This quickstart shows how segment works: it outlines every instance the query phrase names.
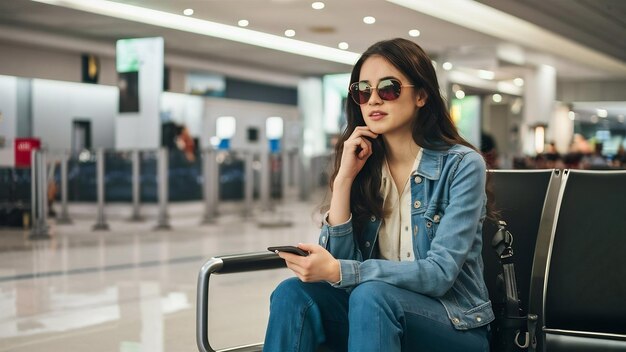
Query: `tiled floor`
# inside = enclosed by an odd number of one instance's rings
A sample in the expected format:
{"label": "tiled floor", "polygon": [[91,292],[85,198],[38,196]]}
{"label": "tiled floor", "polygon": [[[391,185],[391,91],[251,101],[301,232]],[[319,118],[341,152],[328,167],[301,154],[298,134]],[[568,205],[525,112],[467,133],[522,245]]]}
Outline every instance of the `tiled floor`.
{"label": "tiled floor", "polygon": [[[74,225],[57,225],[51,220],[51,240],[29,241],[27,231],[0,229],[0,351],[90,351],[149,352],[196,351],[195,331],[196,281],[199,268],[209,258],[216,255],[260,251],[271,245],[294,244],[298,242],[317,242],[316,211],[320,197],[308,202],[292,201],[277,205],[274,213],[255,212],[252,218],[242,218],[240,204],[220,204],[220,215],[214,224],[200,225],[203,209],[201,203],[173,204],[169,209],[172,231],[154,231],[156,210],[153,205],[142,208],[147,220],[141,223],[131,223],[126,220],[131,208],[125,205],[107,206],[107,218],[111,231],[95,232],[91,229],[95,221],[95,207],[90,204],[72,204],[70,210]],[[262,341],[268,314],[268,297],[275,285],[292,274],[286,269],[241,274],[223,275],[211,279],[209,317],[210,342],[217,348]],[[292,220],[293,226],[275,228],[258,226],[258,220],[271,218]]]}

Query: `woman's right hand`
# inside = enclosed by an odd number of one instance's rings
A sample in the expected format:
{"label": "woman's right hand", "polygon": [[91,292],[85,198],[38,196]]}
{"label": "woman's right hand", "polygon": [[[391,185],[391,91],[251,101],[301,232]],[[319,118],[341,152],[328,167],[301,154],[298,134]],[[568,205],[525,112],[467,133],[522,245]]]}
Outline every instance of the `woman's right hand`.
{"label": "woman's right hand", "polygon": [[378,134],[374,133],[366,126],[357,126],[348,139],[344,142],[340,168],[336,177],[336,179],[346,180],[352,182],[363,167],[368,158],[372,155],[373,152],[371,142],[365,137],[377,138]]}

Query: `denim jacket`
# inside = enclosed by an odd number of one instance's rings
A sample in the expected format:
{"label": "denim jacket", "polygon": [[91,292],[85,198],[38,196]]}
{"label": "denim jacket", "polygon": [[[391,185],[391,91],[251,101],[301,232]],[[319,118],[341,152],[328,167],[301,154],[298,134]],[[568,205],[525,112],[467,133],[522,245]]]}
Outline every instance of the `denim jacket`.
{"label": "denim jacket", "polygon": [[482,224],[486,214],[486,196],[485,192],[486,170],[483,158],[476,151],[461,145],[454,145],[447,150],[441,151],[424,149],[421,161],[411,177],[411,216],[413,249],[416,260],[400,262],[378,259],[377,241],[381,220],[372,216],[358,236],[353,233],[352,219],[342,224],[331,226],[324,220],[318,243],[340,261],[341,281],[334,286],[349,289],[366,281],[382,281],[392,285],[436,298],[443,304],[454,327],[460,331],[488,324],[494,317],[483,276],[482,247]]}

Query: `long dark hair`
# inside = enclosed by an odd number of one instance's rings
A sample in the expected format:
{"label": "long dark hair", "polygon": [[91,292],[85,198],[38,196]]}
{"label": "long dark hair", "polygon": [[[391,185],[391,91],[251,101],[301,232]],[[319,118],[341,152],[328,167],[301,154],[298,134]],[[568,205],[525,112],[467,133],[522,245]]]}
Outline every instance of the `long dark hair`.
{"label": "long dark hair", "polygon": [[[440,92],[436,73],[431,60],[419,45],[406,39],[396,38],[375,43],[364,52],[354,66],[351,75],[350,82],[358,82],[362,65],[370,57],[376,55],[384,58],[404,74],[415,87],[416,92],[422,91],[427,97],[426,102],[412,122],[412,137],[416,144],[427,149],[444,150],[455,144],[460,144],[476,150],[477,149],[459,135]],[[382,138],[371,139],[373,152],[353,182],[350,198],[350,205],[355,229],[355,233],[360,233],[360,228],[372,215],[380,218],[384,218],[383,201],[380,190],[382,176],[381,171],[385,154],[385,146]],[[342,133],[335,147],[335,154],[334,169],[330,181],[331,190],[340,167],[343,145],[357,127],[366,125],[362,115],[360,106],[351,99],[347,99],[346,109],[347,121],[347,127]],[[493,205],[493,198],[488,190],[488,202],[487,206],[488,216],[495,218],[496,214]]]}

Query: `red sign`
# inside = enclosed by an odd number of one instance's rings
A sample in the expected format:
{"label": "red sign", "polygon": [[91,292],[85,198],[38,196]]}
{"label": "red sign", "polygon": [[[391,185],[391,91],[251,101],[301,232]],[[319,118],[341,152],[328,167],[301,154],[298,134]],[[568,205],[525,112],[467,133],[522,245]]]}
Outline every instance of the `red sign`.
{"label": "red sign", "polygon": [[31,167],[31,156],[32,150],[39,149],[41,144],[40,140],[37,138],[15,138],[15,167]]}

